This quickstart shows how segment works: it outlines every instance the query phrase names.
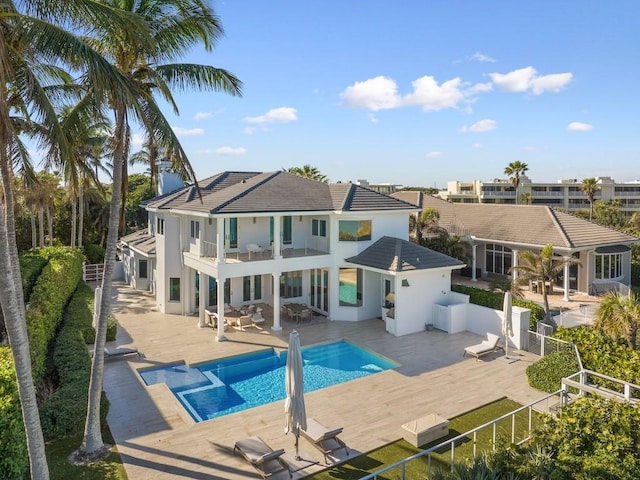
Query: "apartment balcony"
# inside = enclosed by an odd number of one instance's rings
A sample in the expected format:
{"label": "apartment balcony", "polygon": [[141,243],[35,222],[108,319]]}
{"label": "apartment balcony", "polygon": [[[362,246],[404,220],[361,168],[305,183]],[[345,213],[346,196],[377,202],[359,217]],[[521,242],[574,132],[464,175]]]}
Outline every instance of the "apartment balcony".
{"label": "apartment balcony", "polygon": [[515,191],[485,191],[481,192],[481,197],[514,197],[514,199],[516,195]]}
{"label": "apartment balcony", "polygon": [[[256,262],[269,261],[275,259],[276,255],[271,245],[266,246],[262,246],[258,244],[251,244],[243,249],[229,249],[224,251],[224,256],[222,261],[225,263],[235,263]],[[280,257],[283,259],[290,259],[323,255],[328,255],[330,252],[319,247],[316,242],[310,241],[305,241],[303,245],[282,245],[280,251]],[[217,245],[212,242],[203,241],[201,257],[213,262],[217,261]]]}
{"label": "apartment balcony", "polygon": [[[546,197],[563,198],[564,196],[564,192],[560,191],[531,191],[531,196],[535,198]],[[568,196],[572,196],[571,194]]]}

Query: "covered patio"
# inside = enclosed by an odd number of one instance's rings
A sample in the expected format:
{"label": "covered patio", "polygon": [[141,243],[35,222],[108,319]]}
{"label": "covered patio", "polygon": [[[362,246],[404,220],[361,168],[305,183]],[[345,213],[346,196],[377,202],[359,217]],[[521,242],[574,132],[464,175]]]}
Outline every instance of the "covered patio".
{"label": "covered patio", "polygon": [[[285,349],[291,328],[298,329],[303,346],[331,340],[344,339],[383,355],[401,364],[398,368],[310,393],[305,396],[308,414],[325,425],[345,427],[341,437],[349,447],[352,457],[403,437],[401,425],[428,412],[449,418],[503,396],[525,404],[543,395],[528,386],[525,370],[537,357],[525,352],[513,352],[519,361],[511,363],[500,361],[498,352],[479,362],[462,355],[464,347],[479,342],[480,336],[467,332],[452,335],[436,330],[396,337],[386,332],[384,322],[377,318],[359,322],[323,321],[322,317],[315,318],[313,323],[301,325],[283,323],[281,332],[272,332],[268,311],[264,327],[241,330],[232,328],[226,332],[227,342],[217,343],[213,328],[194,329],[195,316],[163,315],[154,310],[154,300],[150,294],[133,290],[121,283],[114,299],[114,313],[120,324],[118,344],[134,343],[141,354],[141,358],[123,358],[108,361],[105,367],[105,390],[111,403],[108,421],[129,478],[158,480],[179,478],[226,479],[258,478],[253,467],[232,452],[235,441],[254,435],[260,436],[274,449],[285,448],[285,459],[295,466],[293,436],[284,434],[284,402],[277,402],[195,424],[164,384],[145,387],[136,370],[181,361],[192,364],[267,348]],[[302,457],[322,460],[312,446],[301,442]],[[294,478],[300,478],[322,467],[315,466],[294,473]]]}

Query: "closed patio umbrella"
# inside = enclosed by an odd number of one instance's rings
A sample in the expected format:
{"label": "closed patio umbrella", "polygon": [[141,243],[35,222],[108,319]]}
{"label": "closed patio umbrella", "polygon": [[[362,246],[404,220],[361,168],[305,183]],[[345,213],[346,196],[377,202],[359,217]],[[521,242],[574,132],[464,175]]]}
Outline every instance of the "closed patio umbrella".
{"label": "closed patio umbrella", "polygon": [[508,360],[508,349],[509,337],[513,335],[512,314],[512,296],[511,292],[506,291],[504,295],[503,310],[502,329],[502,333],[505,337],[505,356]]}
{"label": "closed patio umbrella", "polygon": [[286,391],[285,410],[286,416],[285,433],[293,432],[295,436],[295,441],[296,459],[300,460],[298,447],[300,430],[306,430],[307,426],[307,422],[304,398],[303,364],[298,332],[294,330],[290,333],[285,373],[285,387]]}

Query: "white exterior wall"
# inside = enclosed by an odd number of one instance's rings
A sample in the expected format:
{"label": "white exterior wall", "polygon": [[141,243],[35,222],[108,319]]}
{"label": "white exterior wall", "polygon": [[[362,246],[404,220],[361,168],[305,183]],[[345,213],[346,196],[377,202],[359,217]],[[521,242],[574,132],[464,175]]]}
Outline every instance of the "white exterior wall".
{"label": "white exterior wall", "polygon": [[[397,275],[395,290],[395,335],[399,336],[424,331],[426,323],[433,324],[433,304],[447,302],[446,297],[451,294],[451,269],[434,269],[401,274]],[[402,287],[402,279],[408,280],[409,287]]]}
{"label": "white exterior wall", "polygon": [[169,215],[164,215],[165,224],[164,235],[156,235],[156,250],[158,259],[156,285],[156,295],[158,310],[163,313],[182,314],[183,310],[181,302],[169,302],[169,278],[180,278],[181,294],[181,300],[188,299],[188,280],[184,274],[182,264],[182,252],[185,246],[181,245],[180,236],[182,230],[180,219]]}
{"label": "white exterior wall", "polygon": [[[466,330],[486,337],[486,333],[492,333],[496,335],[502,336],[502,318],[503,312],[500,310],[495,310],[477,305],[468,303],[466,315],[467,321],[466,326]],[[512,312],[512,324],[514,336],[509,337],[509,346],[521,349],[525,347],[525,343],[529,326],[530,310],[523,308],[514,306]]]}

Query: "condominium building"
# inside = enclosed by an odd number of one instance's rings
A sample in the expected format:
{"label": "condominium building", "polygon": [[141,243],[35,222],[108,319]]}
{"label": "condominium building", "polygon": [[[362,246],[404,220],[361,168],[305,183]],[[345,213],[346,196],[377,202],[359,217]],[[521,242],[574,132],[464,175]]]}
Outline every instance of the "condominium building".
{"label": "condominium building", "polygon": [[[570,212],[589,209],[589,199],[582,189],[582,182],[576,179],[567,179],[552,183],[532,182],[528,177],[523,175],[518,189],[517,196],[521,197],[524,193],[529,195],[529,203],[559,208]],[[448,181],[446,191],[441,191],[438,196],[443,199],[456,203],[479,203],[510,204],[521,203],[516,202],[516,191],[509,179],[495,179],[490,182],[475,180],[470,182]],[[640,210],[640,181],[617,183],[610,177],[597,177],[598,189],[594,199],[607,201],[620,200],[622,212],[628,215]]]}

